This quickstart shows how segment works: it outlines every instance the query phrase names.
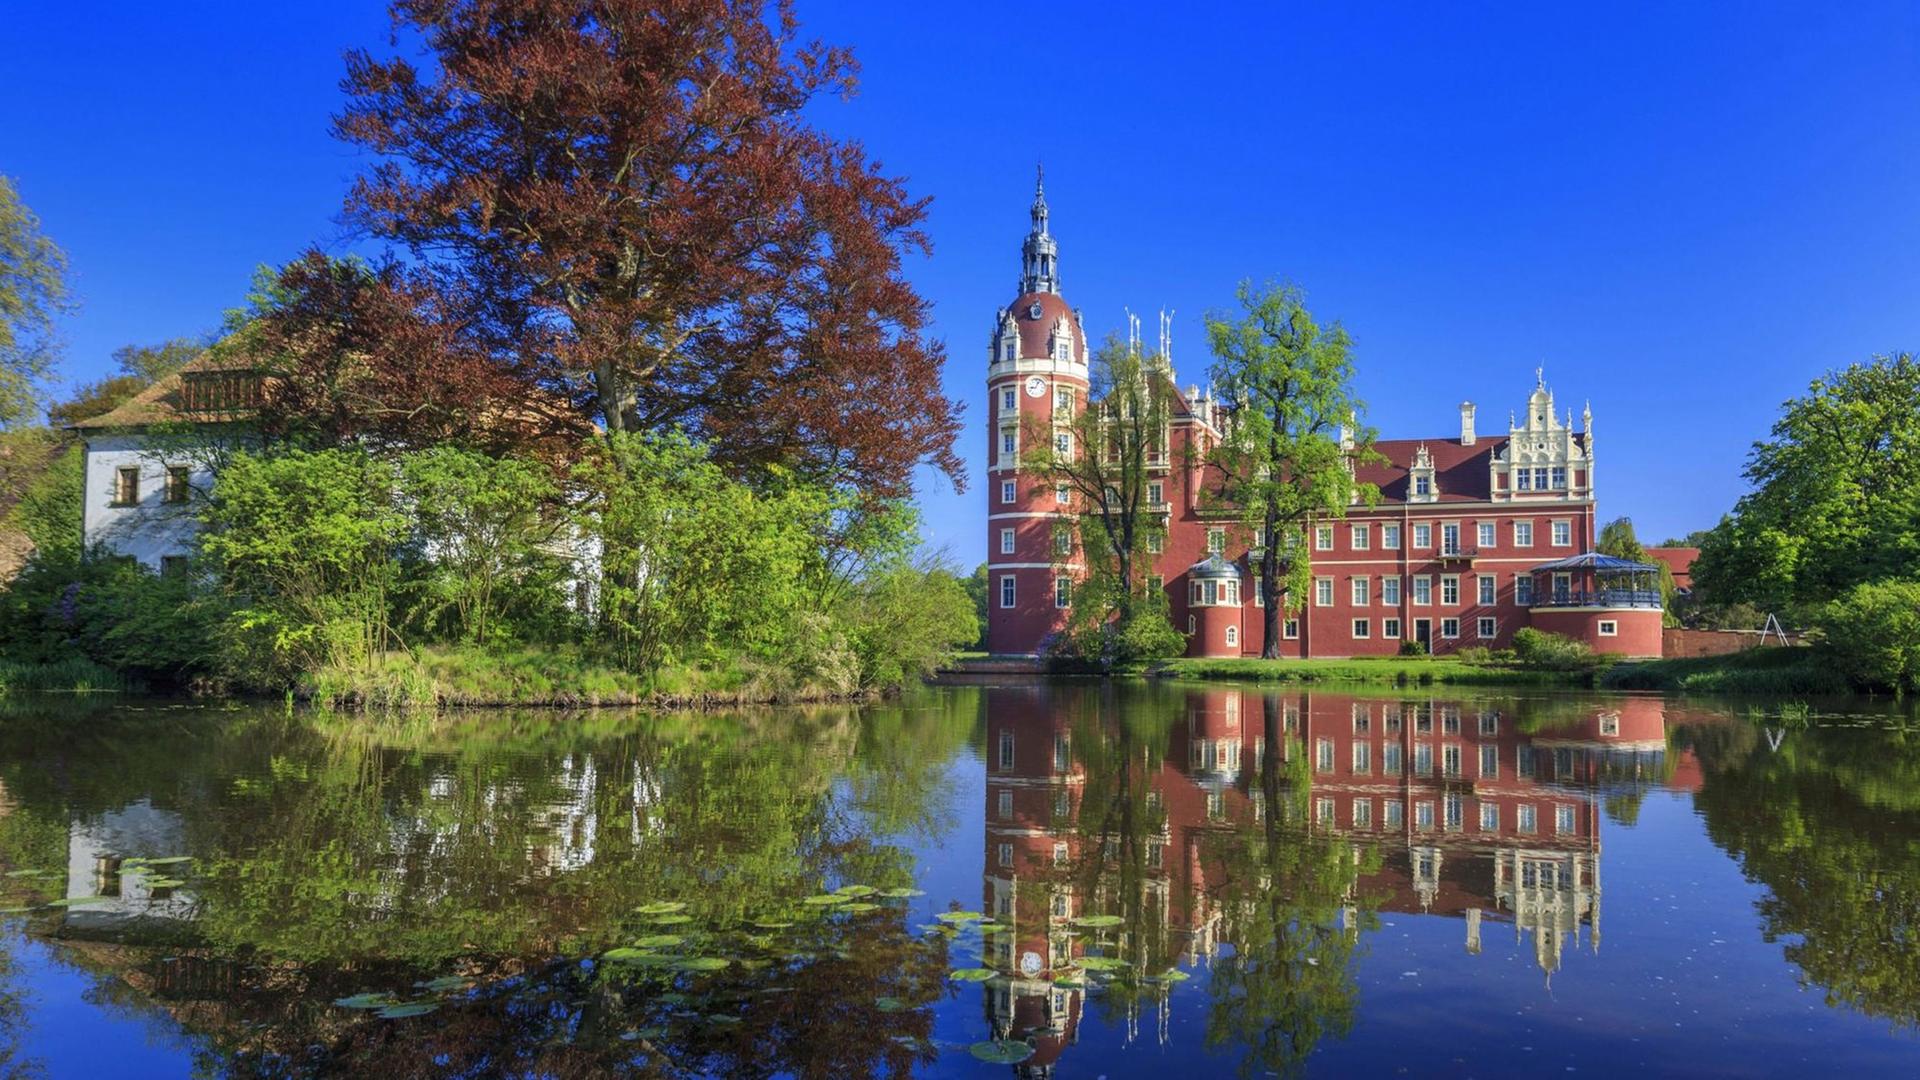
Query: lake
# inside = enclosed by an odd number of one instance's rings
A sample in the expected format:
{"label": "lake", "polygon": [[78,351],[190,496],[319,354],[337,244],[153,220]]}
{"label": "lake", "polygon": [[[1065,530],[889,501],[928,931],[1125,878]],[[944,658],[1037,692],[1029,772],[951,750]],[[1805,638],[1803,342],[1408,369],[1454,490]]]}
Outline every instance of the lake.
{"label": "lake", "polygon": [[1088,682],[931,687],[879,706],[679,715],[494,713],[396,720],[112,700],[5,703],[0,742],[0,1074],[45,1076],[958,1075],[1093,1077],[1200,1075],[1920,1075],[1920,730],[1911,713],[1597,695],[1334,691]]}

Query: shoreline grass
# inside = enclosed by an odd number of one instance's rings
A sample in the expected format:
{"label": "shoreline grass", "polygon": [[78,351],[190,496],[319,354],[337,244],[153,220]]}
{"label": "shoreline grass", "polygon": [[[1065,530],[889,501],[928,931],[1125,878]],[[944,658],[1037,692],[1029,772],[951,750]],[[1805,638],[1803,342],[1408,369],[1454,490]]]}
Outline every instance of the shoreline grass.
{"label": "shoreline grass", "polygon": [[1597,683],[1600,689],[1721,694],[1756,694],[1814,696],[1855,696],[1857,691],[1836,667],[1827,661],[1816,647],[1761,647],[1722,656],[1652,660],[1623,663],[1604,673]]}
{"label": "shoreline grass", "polygon": [[27,663],[0,659],[0,694],[15,692],[61,693],[136,693],[146,689],[141,682],[118,671],[82,657],[74,657],[50,663]]}
{"label": "shoreline grass", "polygon": [[1589,671],[1558,671],[1518,667],[1513,665],[1471,663],[1448,657],[1383,657],[1344,659],[1277,659],[1243,658],[1179,659],[1157,662],[1138,673],[1148,677],[1289,684],[1334,683],[1385,685],[1424,685],[1586,687],[1593,685]]}

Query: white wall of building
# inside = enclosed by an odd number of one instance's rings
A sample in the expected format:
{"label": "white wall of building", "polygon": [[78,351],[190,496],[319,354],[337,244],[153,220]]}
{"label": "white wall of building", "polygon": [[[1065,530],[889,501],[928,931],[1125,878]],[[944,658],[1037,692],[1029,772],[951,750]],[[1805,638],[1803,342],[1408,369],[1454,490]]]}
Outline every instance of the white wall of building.
{"label": "white wall of building", "polygon": [[[186,459],[171,460],[146,437],[138,434],[104,434],[87,439],[83,523],[83,534],[86,545],[103,544],[114,553],[129,556],[157,571],[164,556],[192,554],[197,527],[196,506],[211,488],[212,476],[204,464]],[[165,503],[165,481],[168,465],[187,465],[193,493],[186,503]],[[121,468],[139,469],[138,500],[131,505],[115,505],[117,475]]]}

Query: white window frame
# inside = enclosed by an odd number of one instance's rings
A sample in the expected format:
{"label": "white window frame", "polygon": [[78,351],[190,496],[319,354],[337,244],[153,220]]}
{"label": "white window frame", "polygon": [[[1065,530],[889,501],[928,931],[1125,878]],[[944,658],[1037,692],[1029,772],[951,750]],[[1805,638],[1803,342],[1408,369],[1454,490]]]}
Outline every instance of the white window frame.
{"label": "white window frame", "polygon": [[1334,580],[1330,577],[1316,577],[1315,582],[1315,607],[1332,607],[1334,602]]}
{"label": "white window frame", "polygon": [[1380,599],[1382,604],[1391,607],[1400,606],[1402,594],[1402,580],[1397,576],[1386,576],[1381,578]]}
{"label": "white window frame", "polygon": [[1481,802],[1480,807],[1480,831],[1485,832],[1499,832],[1499,804],[1491,802]]}
{"label": "white window frame", "polygon": [[1363,524],[1355,524],[1350,527],[1350,541],[1352,549],[1356,551],[1370,550],[1370,526]]}
{"label": "white window frame", "polygon": [[1017,412],[1018,403],[1017,392],[1015,388],[1010,386],[1002,388],[1001,401],[1001,412]]}
{"label": "white window frame", "polygon": [[1440,581],[1440,601],[1442,606],[1459,606],[1461,593],[1459,575],[1442,575]]}
{"label": "white window frame", "polygon": [[1017,432],[1013,429],[1004,429],[1001,433],[1001,443],[1000,452],[1003,458],[1012,455],[1017,456],[1018,450],[1018,443]]}
{"label": "white window frame", "polygon": [[1414,523],[1413,528],[1413,540],[1412,547],[1416,550],[1423,550],[1430,549],[1433,545],[1431,523]]}
{"label": "white window frame", "polygon": [[1382,622],[1382,638],[1396,640],[1401,638],[1401,620],[1397,618],[1384,618]]}
{"label": "white window frame", "polygon": [[1054,586],[1054,606],[1058,609],[1065,609],[1071,606],[1071,591],[1072,585],[1071,578],[1064,576],[1055,577]]}
{"label": "white window frame", "polygon": [[1001,483],[1001,504],[1010,504],[1016,501],[1017,495],[1017,482],[1008,480]]}
{"label": "white window frame", "polygon": [[1371,589],[1370,578],[1363,576],[1355,576],[1350,579],[1350,594],[1351,606],[1358,607],[1370,607],[1370,595]]}
{"label": "white window frame", "polygon": [[1315,551],[1330,551],[1334,550],[1333,535],[1333,528],[1329,526],[1315,526]]}
{"label": "white window frame", "polygon": [[1015,554],[1016,549],[1016,531],[1011,528],[1001,528],[1000,533],[999,553],[1005,555]]}
{"label": "white window frame", "polygon": [[1476,630],[1478,637],[1483,640],[1491,640],[1498,636],[1497,618],[1489,616],[1478,617]]}
{"label": "white window frame", "polygon": [[1382,525],[1382,548],[1386,550],[1398,550],[1401,545],[1401,525],[1388,523]]}
{"label": "white window frame", "polygon": [[[1441,618],[1440,637],[1451,640],[1458,639],[1460,635],[1460,620],[1456,617]],[[1448,631],[1451,625],[1451,632]]]}
{"label": "white window frame", "polygon": [[1514,521],[1513,526],[1513,544],[1517,547],[1532,547],[1534,542],[1534,524],[1530,521]]}
{"label": "white window frame", "polygon": [[1370,620],[1365,618],[1353,619],[1351,628],[1353,640],[1365,640],[1370,638]]}
{"label": "white window frame", "polygon": [[1207,550],[1209,554],[1223,554],[1225,549],[1226,532],[1224,528],[1212,527],[1207,529],[1206,536]]}
{"label": "white window frame", "polygon": [[1572,545],[1571,520],[1560,519],[1552,521],[1550,526],[1551,546],[1558,547],[1568,547]]}
{"label": "white window frame", "polygon": [[1000,608],[1009,610],[1017,605],[1017,582],[1016,575],[1010,574],[1002,574],[1000,580]]}
{"label": "white window frame", "polygon": [[1298,638],[1299,634],[1299,621],[1293,618],[1283,619],[1282,633],[1283,639],[1293,640]]}
{"label": "white window frame", "polygon": [[1482,605],[1493,605],[1497,603],[1497,576],[1488,574],[1477,575],[1477,590],[1476,594],[1478,603]]}
{"label": "white window frame", "polygon": [[1229,646],[1238,646],[1238,626],[1230,624],[1225,629],[1225,644]]}
{"label": "white window frame", "polygon": [[1482,550],[1495,548],[1497,544],[1497,526],[1495,522],[1484,521],[1476,523],[1476,548]]}
{"label": "white window frame", "polygon": [[1533,583],[1531,573],[1515,573],[1514,589],[1515,603],[1520,606],[1529,607],[1533,604]]}
{"label": "white window frame", "polygon": [[1433,579],[1431,575],[1415,575],[1413,579],[1412,604],[1416,606],[1428,606],[1432,605],[1433,589]]}
{"label": "white window frame", "polygon": [[1162,481],[1153,481],[1148,484],[1148,504],[1157,505],[1164,503],[1164,486]]}
{"label": "white window frame", "polygon": [[1618,636],[1618,624],[1616,620],[1601,620],[1598,625],[1598,635],[1604,637],[1614,637]]}

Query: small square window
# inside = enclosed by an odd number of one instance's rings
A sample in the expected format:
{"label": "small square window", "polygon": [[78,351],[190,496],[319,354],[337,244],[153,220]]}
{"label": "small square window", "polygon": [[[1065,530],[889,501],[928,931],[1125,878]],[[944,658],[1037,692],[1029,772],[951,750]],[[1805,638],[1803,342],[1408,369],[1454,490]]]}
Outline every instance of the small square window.
{"label": "small square window", "polygon": [[1333,605],[1334,599],[1334,584],[1332,578],[1322,577],[1315,580],[1315,600],[1316,606],[1329,607]]}
{"label": "small square window", "polygon": [[1382,526],[1383,549],[1396,550],[1401,547],[1401,527],[1395,523]]}
{"label": "small square window", "polygon": [[1414,524],[1413,529],[1413,548],[1418,549],[1426,549],[1432,547],[1432,528],[1430,524]]}
{"label": "small square window", "polygon": [[1497,637],[1497,623],[1495,618],[1489,617],[1482,617],[1478,619],[1477,632],[1478,637],[1482,639],[1491,639]]}
{"label": "small square window", "polygon": [[1533,524],[1529,522],[1515,522],[1513,527],[1514,533],[1514,545],[1521,547],[1531,547],[1533,543]]}
{"label": "small square window", "polygon": [[1004,504],[1011,504],[1016,500],[1017,490],[1017,484],[1013,481],[1003,481],[1001,485],[1001,502]]}
{"label": "small square window", "polygon": [[1389,639],[1399,639],[1401,635],[1401,621],[1395,617],[1382,620],[1382,637]]}
{"label": "small square window", "polygon": [[1557,546],[1570,546],[1572,542],[1571,523],[1566,521],[1554,521],[1552,525],[1552,545]]}
{"label": "small square window", "polygon": [[1282,634],[1284,639],[1297,639],[1299,635],[1299,624],[1297,619],[1286,619],[1283,623],[1283,627]]}
{"label": "small square window", "polygon": [[1496,525],[1491,522],[1482,522],[1477,524],[1477,544],[1480,549],[1489,549],[1496,547]]}
{"label": "small square window", "polygon": [[1365,639],[1370,637],[1370,621],[1367,619],[1355,619],[1352,625],[1353,637],[1356,639]]}
{"label": "small square window", "polygon": [[1618,626],[1617,621],[1611,620],[1603,620],[1599,622],[1598,631],[1600,636],[1610,637],[1617,636],[1618,632]]}
{"label": "small square window", "polygon": [[1460,637],[1460,620],[1456,618],[1443,618],[1441,622],[1441,634],[1442,638],[1454,639]]}
{"label": "small square window", "polygon": [[1351,545],[1353,550],[1368,550],[1370,546],[1369,526],[1361,524],[1357,524],[1350,527]]}
{"label": "small square window", "polygon": [[1333,529],[1329,526],[1321,526],[1315,528],[1315,549],[1321,551],[1333,551]]}

